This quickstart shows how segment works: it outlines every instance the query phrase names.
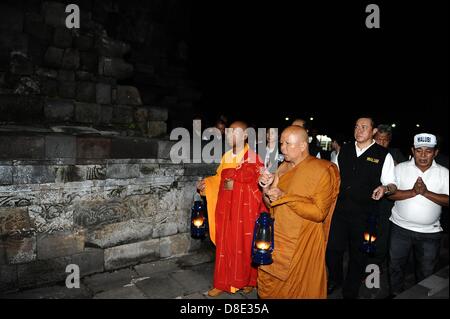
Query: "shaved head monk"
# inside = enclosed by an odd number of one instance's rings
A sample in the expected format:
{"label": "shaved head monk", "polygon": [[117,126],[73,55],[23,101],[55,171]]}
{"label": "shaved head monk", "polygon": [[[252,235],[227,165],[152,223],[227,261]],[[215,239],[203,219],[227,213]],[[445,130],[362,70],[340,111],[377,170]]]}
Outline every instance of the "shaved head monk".
{"label": "shaved head monk", "polygon": [[267,210],[262,199],[262,193],[258,185],[258,181],[261,169],[264,165],[256,153],[251,150],[246,142],[247,138],[247,124],[241,121],[233,122],[226,133],[227,140],[232,149],[225,153],[217,170],[216,175],[208,177],[198,183],[197,188],[207,199],[210,238],[216,246],[215,264],[213,288],[207,294],[212,297],[218,296],[224,292],[234,293],[241,289],[245,293],[250,293],[256,285],[257,277],[257,268],[252,266],[251,253],[254,225],[260,213]]}
{"label": "shaved head monk", "polygon": [[265,202],[271,209],[271,213],[274,220],[274,241],[273,264],[259,267],[258,276],[258,294],[260,298],[327,298],[327,281],[325,257],[330,222],[335,205],[339,190],[340,180],[338,169],[333,163],[310,156],[308,148],[308,134],[304,128],[297,126],[290,126],[284,130],[280,138],[281,150],[286,161],[281,164],[273,178],[261,177],[263,184],[270,185],[263,189]]}

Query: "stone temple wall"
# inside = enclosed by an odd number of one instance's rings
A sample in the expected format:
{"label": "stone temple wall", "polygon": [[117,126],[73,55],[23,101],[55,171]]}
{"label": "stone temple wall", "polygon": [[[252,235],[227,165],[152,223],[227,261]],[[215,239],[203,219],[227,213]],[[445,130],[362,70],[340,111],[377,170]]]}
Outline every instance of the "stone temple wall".
{"label": "stone temple wall", "polygon": [[83,164],[61,165],[56,163],[31,161],[0,161],[0,174],[2,182],[0,189],[0,291],[37,286],[66,280],[66,265],[78,264],[82,276],[94,273],[112,270],[140,263],[189,253],[200,248],[201,241],[191,238],[189,224],[191,207],[196,183],[200,177],[214,173],[215,165],[193,164],[172,164],[169,160],[143,159],[111,159],[107,160],[90,160]]}
{"label": "stone temple wall", "polygon": [[[154,0],[148,1],[94,0],[66,1],[21,0],[11,1],[7,0],[0,3],[0,123],[12,123],[39,124],[48,126],[65,124],[94,127],[103,130],[114,130],[123,135],[156,137],[166,135],[168,128],[167,117],[154,116],[160,108],[169,109],[171,125],[179,124],[180,119],[191,113],[192,103],[199,95],[189,78],[187,70],[186,44],[181,31],[187,28],[181,19],[175,19],[173,15],[182,10],[181,2]],[[68,29],[65,24],[67,14],[64,9],[70,3],[78,4],[81,11],[80,29]]]}
{"label": "stone temple wall", "polygon": [[[191,164],[172,164],[168,155],[173,142],[168,140],[169,123],[177,123],[177,119],[189,119],[189,108],[198,94],[190,86],[186,69],[186,43],[182,40],[185,23],[176,16],[183,8],[183,1],[87,0],[75,1],[7,0],[0,2],[0,293],[7,291],[65,281],[66,265],[78,264],[82,276],[94,273],[105,272],[143,262],[187,254],[199,248],[202,242],[190,238],[189,219],[196,183],[202,176],[214,174],[215,165]],[[65,26],[65,6],[70,3],[80,4],[82,28],[69,30]]]}

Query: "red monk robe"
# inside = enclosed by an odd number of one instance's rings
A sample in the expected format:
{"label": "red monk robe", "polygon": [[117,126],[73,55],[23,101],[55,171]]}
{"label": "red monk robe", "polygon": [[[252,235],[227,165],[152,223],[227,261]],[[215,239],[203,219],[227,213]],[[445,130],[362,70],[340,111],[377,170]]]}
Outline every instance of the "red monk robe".
{"label": "red monk robe", "polygon": [[210,231],[210,238],[216,246],[216,253],[214,277],[214,288],[233,293],[240,289],[250,286],[255,287],[257,279],[257,269],[251,265],[251,252],[255,221],[262,210],[267,210],[262,200],[262,194],[258,186],[258,181],[260,170],[264,166],[257,154],[247,146],[233,159],[231,150],[224,155],[215,175],[205,179],[206,188],[204,192],[207,198],[208,208],[208,216]]}

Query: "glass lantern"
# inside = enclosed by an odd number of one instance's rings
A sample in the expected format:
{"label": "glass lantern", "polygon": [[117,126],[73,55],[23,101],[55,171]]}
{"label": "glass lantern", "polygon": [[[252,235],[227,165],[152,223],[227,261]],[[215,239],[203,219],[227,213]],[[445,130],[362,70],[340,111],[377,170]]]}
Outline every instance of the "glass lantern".
{"label": "glass lantern", "polygon": [[196,238],[204,238],[206,234],[207,230],[207,223],[206,206],[202,200],[200,196],[196,196],[193,206],[191,210],[191,237]]}
{"label": "glass lantern", "polygon": [[273,220],[267,212],[262,212],[255,223],[254,235],[252,245],[252,260],[254,264],[259,265],[267,265],[273,262],[272,258],[272,254],[274,249],[274,230],[273,228],[274,224]]}

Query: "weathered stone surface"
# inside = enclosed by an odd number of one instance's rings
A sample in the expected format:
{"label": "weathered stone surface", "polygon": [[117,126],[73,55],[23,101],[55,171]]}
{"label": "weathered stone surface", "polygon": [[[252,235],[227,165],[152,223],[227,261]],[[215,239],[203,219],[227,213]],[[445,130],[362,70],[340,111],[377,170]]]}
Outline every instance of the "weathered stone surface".
{"label": "weathered stone surface", "polygon": [[54,79],[48,78],[44,78],[40,80],[41,85],[41,89],[40,87],[41,94],[42,94],[49,97],[56,97],[58,94],[58,82]]}
{"label": "weathered stone surface", "polygon": [[37,159],[42,158],[45,153],[45,147],[44,138],[40,136],[9,136],[5,135],[0,137],[0,158],[23,159]]}
{"label": "weathered stone surface", "polygon": [[71,264],[79,265],[80,271],[80,277],[104,271],[103,260],[104,257],[102,249],[86,248],[83,252],[75,255],[45,260],[39,260],[29,263],[18,265],[18,279],[20,287],[33,287],[44,284],[60,282],[65,280],[68,274],[65,271],[67,266]]}
{"label": "weathered stone surface", "polygon": [[84,35],[79,35],[81,36],[76,36],[74,40],[75,47],[81,51],[86,51],[90,50],[93,46],[94,41],[92,36]]}
{"label": "weathered stone surface", "polygon": [[157,158],[158,150],[158,142],[150,139],[142,138],[124,138],[118,137],[111,140],[111,158]]}
{"label": "weathered stone surface", "polygon": [[176,223],[170,222],[172,223],[168,223],[157,225],[153,231],[153,233],[152,237],[155,238],[165,237],[177,234],[178,230],[178,227]]}
{"label": "weathered stone surface", "polygon": [[68,48],[72,47],[72,32],[68,29],[65,27],[57,27],[59,28],[55,28],[53,36],[53,43],[55,47],[62,48]]}
{"label": "weathered stone surface", "polygon": [[160,257],[163,258],[187,253],[189,251],[190,241],[191,239],[189,234],[183,233],[184,234],[179,234],[167,237],[161,238],[160,247]]}
{"label": "weathered stone surface", "polygon": [[62,158],[76,158],[76,140],[74,136],[60,135],[47,135],[45,138],[45,157],[49,159]]}
{"label": "weathered stone surface", "polygon": [[[91,82],[79,82],[77,85],[77,95],[76,97],[78,101],[85,102],[91,102],[95,103],[96,99],[96,87],[95,83]],[[82,122],[84,121],[79,121]]]}
{"label": "weathered stone surface", "polygon": [[31,36],[29,36],[25,39],[29,39],[26,41],[27,49],[28,55],[33,62],[36,66],[43,66],[45,65],[44,58],[48,47],[47,44],[42,41],[36,40]]}
{"label": "weathered stone surface", "polygon": [[[81,103],[75,102],[75,120],[76,122],[85,123],[98,123],[100,122],[101,114],[101,106],[97,104],[87,103]],[[95,93],[95,85],[94,87],[94,95]]]}
{"label": "weathered stone surface", "polygon": [[75,162],[75,158],[69,158],[68,161],[72,164],[68,165],[59,165],[54,167],[55,173],[55,183],[66,183],[76,181],[75,176],[75,166],[73,165]]}
{"label": "weathered stone surface", "polygon": [[70,99],[74,99],[76,96],[76,82],[72,82],[64,81],[59,83],[58,92],[58,93],[61,98]]}
{"label": "weathered stone surface", "polygon": [[79,81],[95,82],[96,80],[96,79],[95,75],[89,72],[85,71],[77,71],[75,72],[76,78],[76,80]]}
{"label": "weathered stone surface", "polygon": [[12,184],[12,174],[13,170],[12,166],[6,166],[2,165],[1,167],[0,165],[0,185],[7,185]]}
{"label": "weathered stone surface", "polygon": [[168,119],[168,109],[163,107],[150,107],[148,108],[149,112],[149,119],[152,121],[167,121]]}
{"label": "weathered stone surface", "polygon": [[162,175],[165,173],[160,170],[160,164],[154,163],[145,163],[140,165],[140,175],[141,177],[152,176]]}
{"label": "weathered stone surface", "polygon": [[80,55],[78,50],[69,48],[64,50],[61,66],[63,69],[74,70],[78,69],[80,65]]}
{"label": "weathered stone surface", "polygon": [[72,230],[74,226],[73,219],[73,212],[69,209],[65,208],[65,205],[61,204],[43,204],[39,206],[35,205],[29,206],[29,214],[35,225],[36,232],[41,233],[49,233],[61,231]]}
{"label": "weathered stone surface", "polygon": [[170,159],[170,152],[172,148],[176,143],[175,141],[170,141],[166,140],[158,139],[158,153],[157,158],[162,159]]}
{"label": "weathered stone surface", "polygon": [[64,53],[63,49],[53,47],[49,47],[46,52],[44,57],[44,61],[45,65],[51,68],[57,68],[57,69],[61,68],[63,60]]}
{"label": "weathered stone surface", "polygon": [[139,92],[137,88],[132,86],[117,86],[117,104],[124,105],[133,105],[135,106],[142,105],[142,103]]}
{"label": "weathered stone surface", "polygon": [[3,293],[13,289],[17,288],[18,279],[17,276],[17,265],[2,265],[0,262],[0,297],[3,297],[2,294]]}
{"label": "weathered stone surface", "polygon": [[[7,299],[89,299],[93,297],[91,293],[82,283],[79,288],[68,289],[64,283],[60,285],[26,290],[16,293],[12,293],[4,296]],[[69,273],[66,274],[69,275]]]}
{"label": "weathered stone surface", "polygon": [[10,237],[3,241],[3,244],[5,248],[6,254],[6,260],[8,264],[19,264],[28,263],[36,259],[36,237],[24,237],[20,238]]}
{"label": "weathered stone surface", "polygon": [[107,202],[81,202],[74,205],[73,219],[75,224],[88,229],[96,229],[104,225],[111,224],[123,221],[132,217],[127,215],[126,209],[126,205],[116,200],[112,200]]}
{"label": "weathered stone surface", "polygon": [[44,23],[41,16],[34,13],[27,13],[26,15],[24,27],[26,33],[33,37],[33,38],[38,40],[42,43],[46,45],[50,44],[52,37],[52,27]]}
{"label": "weathered stone surface", "polygon": [[107,105],[102,105],[101,108],[101,118],[100,123],[104,124],[108,124],[112,123],[113,113],[113,106]]}
{"label": "weathered stone surface", "polygon": [[153,224],[151,220],[131,220],[122,222],[101,226],[103,227],[87,232],[86,241],[87,244],[102,248],[107,248],[133,242],[145,240],[151,237],[153,229]]}
{"label": "weathered stone surface", "polygon": [[84,248],[85,236],[84,231],[73,232],[67,232],[62,232],[47,234],[37,234],[37,251],[38,253],[37,258],[40,260],[44,260],[58,257],[67,256],[82,252]]}
{"label": "weathered stone surface", "polygon": [[129,124],[133,122],[134,114],[134,109],[132,106],[119,105],[115,106],[114,106],[113,110],[112,119],[112,123],[125,124]]}
{"label": "weathered stone surface", "polygon": [[135,178],[140,176],[139,171],[139,164],[108,164],[107,169],[107,178],[112,179],[126,179]]}
{"label": "weathered stone surface", "polygon": [[[34,119],[34,121],[42,119],[43,111],[43,99],[40,97],[29,95],[31,96],[22,96],[14,94],[0,94],[0,121],[5,121],[22,122]],[[2,157],[1,152],[0,153],[0,157]]]}
{"label": "weathered stone surface", "polygon": [[161,274],[146,280],[140,281],[136,283],[136,286],[148,296],[155,299],[174,298],[184,294],[184,290],[183,286],[176,281],[172,279],[166,274]]}
{"label": "weathered stone surface", "polygon": [[77,158],[84,159],[88,159],[90,158],[94,159],[109,158],[111,151],[111,140],[107,138],[83,137],[77,137]]}
{"label": "weathered stone surface", "polygon": [[99,37],[98,39],[97,37],[96,45],[97,51],[100,56],[109,57],[113,57],[120,58],[124,55],[130,50],[130,46],[127,44],[121,41],[116,40],[106,37]]}
{"label": "weathered stone surface", "polygon": [[96,75],[95,80],[100,83],[105,83],[111,85],[112,87],[111,89],[112,101],[116,101],[118,99],[116,98],[117,94],[115,92],[113,97],[113,91],[116,91],[115,86],[117,85],[117,81],[115,78],[111,77],[104,76],[100,75]]}
{"label": "weathered stone surface", "polygon": [[98,180],[102,180],[106,179],[106,167],[103,165],[76,165],[74,175],[76,175],[75,180],[78,181]]}
{"label": "weathered stone surface", "polygon": [[46,77],[56,79],[58,76],[58,71],[51,69],[44,68],[38,67],[36,69],[36,75],[43,77]]}
{"label": "weathered stone surface", "polygon": [[68,100],[52,99],[47,99],[44,108],[44,112],[45,116],[48,120],[61,121],[71,121],[74,117],[74,106],[73,102]]}
{"label": "weathered stone surface", "polygon": [[132,286],[121,287],[96,294],[93,298],[94,299],[147,299],[147,298],[136,286],[132,285]]}
{"label": "weathered stone surface", "polygon": [[81,52],[80,54],[80,58],[81,70],[86,71],[93,73],[97,72],[98,68],[98,56],[91,52]]}
{"label": "weathered stone surface", "polygon": [[40,165],[19,165],[14,167],[13,178],[14,184],[38,184],[51,183],[55,182],[55,178],[56,178],[54,169],[50,166]]}
{"label": "weathered stone surface", "polygon": [[70,70],[64,70],[62,69],[58,71],[58,77],[57,77],[59,81],[75,81],[75,72]]}
{"label": "weathered stone surface", "polygon": [[34,72],[34,66],[32,62],[25,54],[17,52],[11,54],[10,63],[10,70],[11,74],[18,75],[32,75]]}
{"label": "weathered stone surface", "polygon": [[103,83],[97,83],[96,86],[96,102],[99,104],[111,104],[111,85]]}
{"label": "weathered stone surface", "polygon": [[27,212],[27,208],[8,208],[0,207],[0,236],[5,237],[5,236],[18,235],[31,231],[33,227]]}
{"label": "weathered stone surface", "polygon": [[193,191],[189,194],[191,195],[189,199],[187,200],[182,200],[182,202],[179,202],[179,206],[183,205],[187,207],[183,210],[177,212],[179,219],[176,224],[178,229],[178,233],[182,233],[189,232],[190,230],[190,212],[192,201],[191,199]]}
{"label": "weathered stone surface", "polygon": [[0,6],[1,17],[0,22],[0,30],[6,30],[12,33],[18,33],[22,32],[23,28],[24,15],[22,11],[14,7],[7,4],[1,3]]}
{"label": "weathered stone surface", "polygon": [[205,280],[204,276],[201,275],[191,270],[179,270],[175,272],[168,275],[172,278],[183,287],[183,295],[187,294],[191,294],[197,291],[207,291],[210,287],[211,283],[209,281]]}
{"label": "weathered stone surface", "polygon": [[[205,249],[203,251],[199,251],[195,253],[186,255],[178,259],[177,264],[181,267],[191,267],[211,262],[213,262],[215,257],[215,250],[211,242],[208,242],[209,246]],[[199,242],[202,240],[195,240]]]}
{"label": "weathered stone surface", "polygon": [[148,136],[151,137],[157,137],[163,135],[165,135],[167,132],[167,126],[166,122],[160,121],[149,121],[148,127]]}
{"label": "weathered stone surface", "polygon": [[30,96],[42,93],[42,91],[46,89],[46,86],[41,84],[38,78],[32,75],[30,76],[21,76],[15,79],[12,85],[12,89],[6,89],[6,94],[14,93],[15,94],[25,96]]}
{"label": "weathered stone surface", "polygon": [[65,12],[65,5],[62,3],[47,1],[49,2],[44,2],[42,6],[42,15],[43,13],[45,23],[52,26],[57,27],[65,27],[65,20],[67,16]]}
{"label": "weathered stone surface", "polygon": [[115,289],[120,288],[128,284],[130,284],[131,280],[137,277],[137,274],[133,270],[129,269],[123,269],[116,271],[103,273],[90,276],[84,278],[83,283],[95,294]]}
{"label": "weathered stone surface", "polygon": [[0,70],[5,71],[8,69],[11,50],[22,52],[28,52],[29,47],[28,36],[24,34],[11,33],[9,30],[0,30]]}
{"label": "weathered stone surface", "polygon": [[199,164],[191,163],[189,164],[184,164],[184,175],[187,176],[208,176],[215,175],[218,164]]}
{"label": "weathered stone surface", "polygon": [[133,72],[133,66],[127,63],[121,59],[116,58],[100,57],[98,67],[98,74],[104,76],[111,77],[119,79],[126,79],[132,76]]}
{"label": "weathered stone surface", "polygon": [[104,271],[104,250],[100,249],[92,248],[85,248],[83,252],[69,257],[70,261],[74,264],[80,265],[80,275],[84,277],[91,274],[99,273]]}
{"label": "weathered stone surface", "polygon": [[180,269],[179,268],[176,258],[172,258],[168,259],[164,259],[153,262],[142,264],[136,265],[134,268],[137,273],[140,277],[151,277],[155,275],[156,274],[164,272],[169,272]]}
{"label": "weathered stone surface", "polygon": [[[201,250],[204,245],[204,243],[199,239],[195,239],[191,238],[190,241],[190,245],[188,251],[190,253],[192,253]],[[188,221],[188,227],[185,229],[188,231],[190,231],[190,224]]]}
{"label": "weathered stone surface", "polygon": [[105,270],[111,270],[116,269],[136,264],[139,262],[146,262],[158,259],[159,257],[159,239],[151,239],[151,240],[129,244],[105,249]]}

